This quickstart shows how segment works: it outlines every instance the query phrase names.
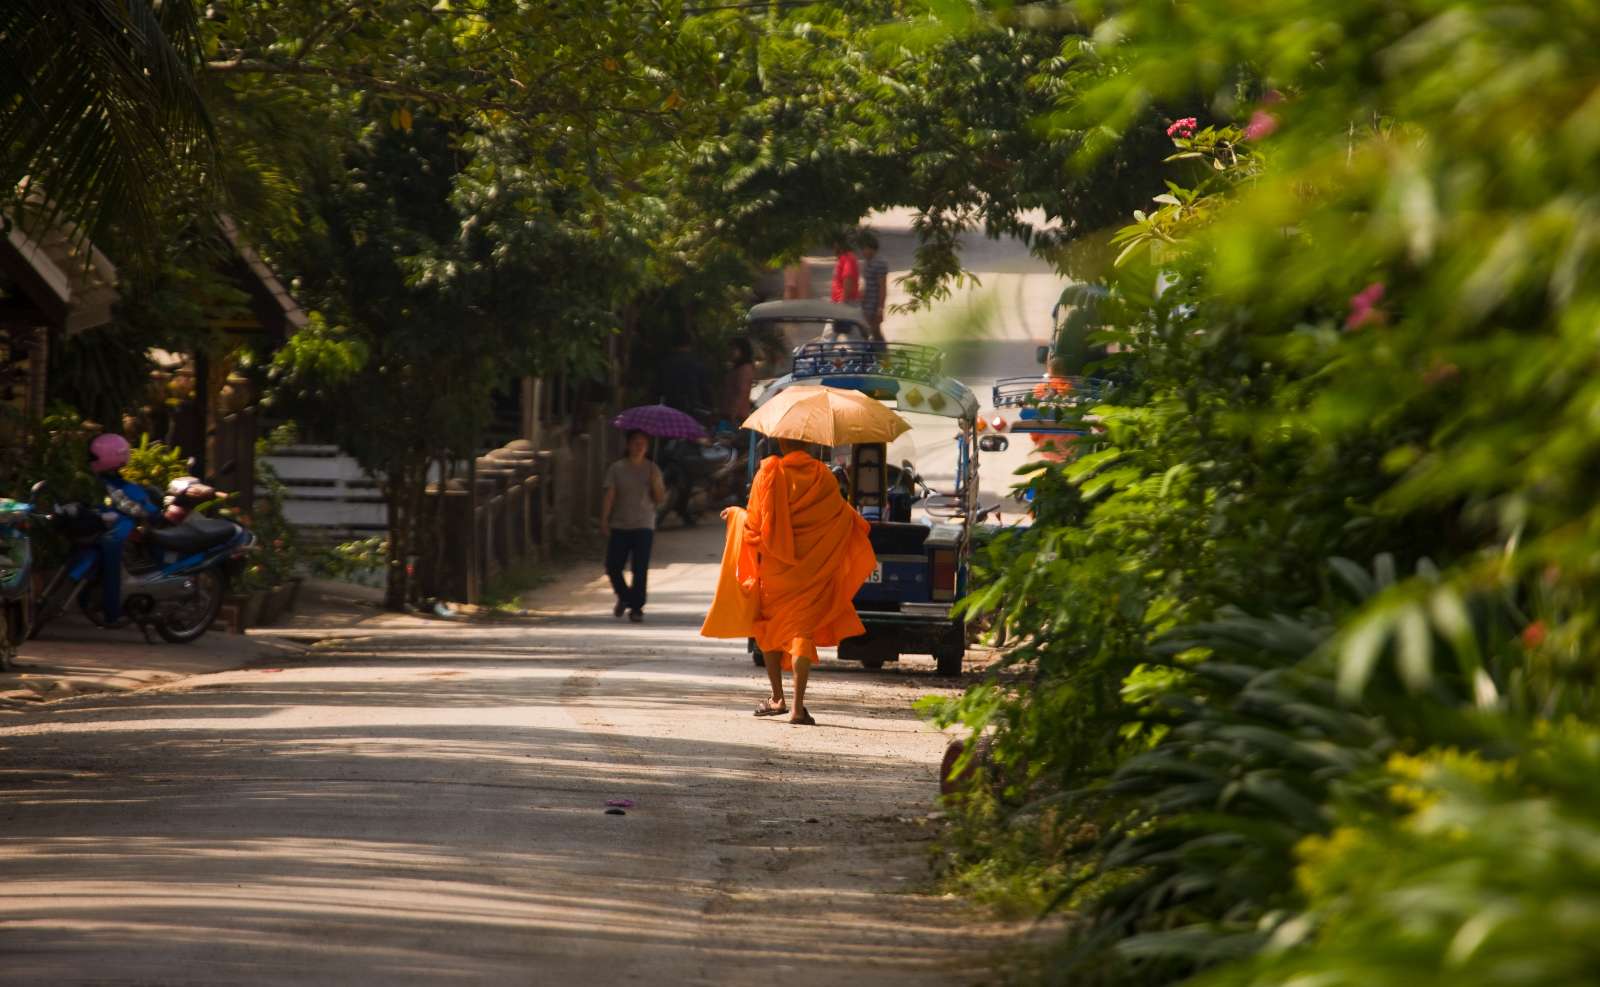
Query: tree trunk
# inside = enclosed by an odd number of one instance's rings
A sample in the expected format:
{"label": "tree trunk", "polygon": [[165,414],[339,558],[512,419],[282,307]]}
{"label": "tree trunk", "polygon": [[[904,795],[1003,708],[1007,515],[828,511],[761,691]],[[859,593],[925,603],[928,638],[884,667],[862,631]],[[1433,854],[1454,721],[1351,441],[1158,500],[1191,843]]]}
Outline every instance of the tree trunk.
{"label": "tree trunk", "polygon": [[408,493],[410,501],[409,515],[414,529],[410,541],[414,548],[410,557],[404,560],[407,573],[407,588],[406,603],[415,606],[420,605],[419,582],[412,568],[411,558],[421,561],[422,555],[421,548],[425,547],[427,539],[424,533],[423,508],[426,498],[426,487],[430,461],[424,460],[422,467],[412,479]]}
{"label": "tree trunk", "polygon": [[480,542],[477,521],[478,500],[476,463],[477,459],[475,452],[469,447],[467,458],[468,519],[467,532],[468,541],[466,554],[467,568],[466,578],[467,604],[474,605],[480,604],[482,591],[481,578]]}
{"label": "tree trunk", "polygon": [[408,479],[409,470],[404,465],[394,464],[397,468],[387,472],[384,486],[388,527],[386,562],[387,574],[384,604],[386,609],[397,612],[404,611],[410,594],[406,560],[411,544],[411,516],[406,501],[410,486]]}
{"label": "tree trunk", "polygon": [[625,386],[629,378],[631,353],[639,318],[639,305],[632,300],[623,307],[621,315],[621,332],[613,338],[612,383],[611,404],[619,409],[625,406],[626,401]]}

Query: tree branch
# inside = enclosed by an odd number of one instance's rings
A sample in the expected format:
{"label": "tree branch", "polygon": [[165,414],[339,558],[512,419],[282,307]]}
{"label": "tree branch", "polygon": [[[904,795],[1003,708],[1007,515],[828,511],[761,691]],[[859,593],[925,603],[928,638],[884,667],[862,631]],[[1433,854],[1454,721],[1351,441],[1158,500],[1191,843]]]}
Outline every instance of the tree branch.
{"label": "tree branch", "polygon": [[404,96],[423,102],[499,110],[511,113],[521,113],[517,108],[498,100],[470,98],[404,83],[381,79],[362,71],[294,62],[288,63],[276,63],[241,57],[230,60],[207,62],[206,71],[219,74],[241,74],[307,76],[354,84],[372,90]]}
{"label": "tree branch", "polygon": [[361,6],[364,0],[351,0],[341,10],[331,14],[327,17],[305,37],[292,59],[292,64],[298,65],[302,64],[305,58],[321,40],[336,22],[348,16]]}
{"label": "tree branch", "polygon": [[361,70],[299,63],[276,63],[241,56],[234,59],[208,62],[205,70],[221,75],[244,74],[312,77],[347,83],[376,91],[405,97],[419,102],[470,110],[503,112],[512,117],[524,120],[543,113],[564,113],[576,116],[597,113],[612,113],[644,120],[659,120],[674,117],[676,110],[633,106],[554,101],[545,104],[517,103],[490,97],[477,98],[379,78]]}

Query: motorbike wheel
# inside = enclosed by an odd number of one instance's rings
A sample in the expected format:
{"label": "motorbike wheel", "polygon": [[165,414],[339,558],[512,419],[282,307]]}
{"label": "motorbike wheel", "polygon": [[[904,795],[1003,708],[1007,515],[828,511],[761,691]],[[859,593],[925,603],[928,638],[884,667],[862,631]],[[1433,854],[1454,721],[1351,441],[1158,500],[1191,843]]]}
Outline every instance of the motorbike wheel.
{"label": "motorbike wheel", "polygon": [[213,568],[200,571],[195,577],[195,594],[192,600],[179,610],[163,617],[155,626],[159,635],[168,643],[183,644],[190,643],[202,636],[216,619],[226,591],[226,580],[220,569]]}

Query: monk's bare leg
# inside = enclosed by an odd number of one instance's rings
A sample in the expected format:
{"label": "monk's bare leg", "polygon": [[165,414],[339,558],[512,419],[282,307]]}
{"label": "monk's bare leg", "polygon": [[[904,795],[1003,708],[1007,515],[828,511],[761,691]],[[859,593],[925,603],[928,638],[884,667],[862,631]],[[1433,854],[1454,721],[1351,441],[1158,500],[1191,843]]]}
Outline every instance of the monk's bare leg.
{"label": "monk's bare leg", "polygon": [[764,665],[768,675],[771,686],[771,697],[766,708],[778,711],[785,709],[785,698],[782,677],[782,662],[783,654],[781,650],[763,652]]}
{"label": "monk's bare leg", "polygon": [[810,660],[806,658],[796,656],[793,662],[794,691],[796,699],[793,709],[791,720],[799,719],[807,715],[804,700],[806,686],[809,674]]}

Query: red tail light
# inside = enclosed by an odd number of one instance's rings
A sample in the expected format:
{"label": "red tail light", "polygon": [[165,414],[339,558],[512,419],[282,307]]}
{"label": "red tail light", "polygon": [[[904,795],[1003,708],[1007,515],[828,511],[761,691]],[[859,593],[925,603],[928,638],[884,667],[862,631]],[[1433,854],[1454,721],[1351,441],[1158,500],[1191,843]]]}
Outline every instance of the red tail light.
{"label": "red tail light", "polygon": [[955,550],[950,549],[934,549],[931,556],[931,597],[935,600],[954,600],[956,593],[957,571]]}

